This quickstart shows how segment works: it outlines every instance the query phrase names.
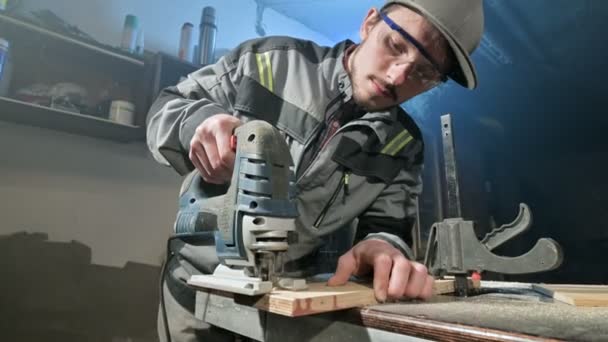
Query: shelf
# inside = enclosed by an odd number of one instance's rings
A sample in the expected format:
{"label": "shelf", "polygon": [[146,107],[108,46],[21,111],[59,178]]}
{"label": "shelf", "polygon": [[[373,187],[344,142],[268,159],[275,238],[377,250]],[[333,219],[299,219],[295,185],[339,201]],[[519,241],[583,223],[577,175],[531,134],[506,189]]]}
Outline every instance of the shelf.
{"label": "shelf", "polygon": [[126,52],[124,54],[116,51],[120,50],[109,47],[107,48],[90,43],[46,29],[23,20],[10,16],[4,14],[0,14],[0,24],[20,30],[25,30],[38,35],[43,38],[54,40],[58,43],[69,45],[73,47],[80,47],[92,53],[104,55],[118,61],[125,62],[134,66],[143,67],[145,63],[143,59],[139,59],[133,56],[129,56]]}
{"label": "shelf", "polygon": [[57,130],[74,134],[112,140],[120,142],[145,141],[145,129],[141,127],[121,124],[105,119],[51,108],[4,97],[0,97],[0,120],[21,124]]}

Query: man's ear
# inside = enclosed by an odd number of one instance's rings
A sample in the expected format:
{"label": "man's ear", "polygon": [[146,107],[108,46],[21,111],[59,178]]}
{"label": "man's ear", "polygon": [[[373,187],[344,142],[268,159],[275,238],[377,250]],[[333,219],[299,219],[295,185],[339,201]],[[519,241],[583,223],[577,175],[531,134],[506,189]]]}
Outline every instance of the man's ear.
{"label": "man's ear", "polygon": [[360,28],[360,37],[361,41],[362,41],[366,40],[374,26],[378,23],[380,16],[378,10],[375,8],[370,8]]}

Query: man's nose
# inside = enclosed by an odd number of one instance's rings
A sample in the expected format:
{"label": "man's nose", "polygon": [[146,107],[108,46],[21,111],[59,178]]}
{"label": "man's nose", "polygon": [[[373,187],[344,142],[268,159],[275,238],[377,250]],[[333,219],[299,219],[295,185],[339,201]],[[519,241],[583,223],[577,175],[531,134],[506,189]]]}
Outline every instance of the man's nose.
{"label": "man's nose", "polygon": [[400,62],[392,64],[388,71],[387,77],[391,82],[393,86],[399,86],[403,84],[407,79],[413,68],[413,63],[409,62]]}

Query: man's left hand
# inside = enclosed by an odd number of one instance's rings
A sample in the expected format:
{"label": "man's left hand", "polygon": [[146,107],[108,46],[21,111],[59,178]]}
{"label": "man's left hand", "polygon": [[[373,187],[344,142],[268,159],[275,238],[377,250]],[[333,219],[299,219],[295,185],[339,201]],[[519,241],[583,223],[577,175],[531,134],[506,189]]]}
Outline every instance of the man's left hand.
{"label": "man's left hand", "polygon": [[347,283],[351,275],[364,276],[373,270],[373,284],[375,296],[378,301],[383,302],[389,299],[414,298],[429,299],[432,295],[434,278],[429,275],[426,267],[419,263],[408,260],[400,251],[384,240],[374,239],[368,239],[360,242],[339,258],[337,269],[334,276],[328,280],[328,286],[338,286]]}

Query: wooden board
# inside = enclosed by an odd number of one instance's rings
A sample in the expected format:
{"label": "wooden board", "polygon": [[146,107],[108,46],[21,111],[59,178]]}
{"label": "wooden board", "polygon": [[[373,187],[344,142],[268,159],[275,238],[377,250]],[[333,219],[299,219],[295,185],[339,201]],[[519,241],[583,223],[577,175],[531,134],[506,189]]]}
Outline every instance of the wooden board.
{"label": "wooden board", "polygon": [[[435,280],[433,288],[433,294],[436,295],[446,294],[450,294],[455,292],[455,286],[454,277],[448,276],[442,279]],[[476,289],[480,288],[480,280],[473,280],[470,278],[468,278],[468,283],[469,288]]]}
{"label": "wooden board", "polygon": [[[343,286],[330,287],[323,283],[309,283],[308,289],[304,291],[293,291],[275,288],[272,292],[261,297],[254,305],[258,309],[274,313],[292,317],[308,315],[351,308],[377,304],[372,286],[350,282]],[[434,284],[434,294],[444,294],[454,292],[454,280],[436,280]],[[474,287],[479,287],[479,281],[469,284]]]}
{"label": "wooden board", "polygon": [[608,286],[600,285],[581,285],[559,284],[532,284],[533,290],[553,298],[561,302],[576,306],[597,307],[608,307]]}
{"label": "wooden board", "polygon": [[312,283],[308,284],[308,289],[304,291],[293,291],[276,288],[270,293],[263,296],[260,300],[255,303],[256,308],[266,311],[292,317],[308,315],[318,313],[340,310],[355,307],[377,304],[373,290],[370,286],[350,282],[343,286],[335,287],[326,286],[326,283]]}

